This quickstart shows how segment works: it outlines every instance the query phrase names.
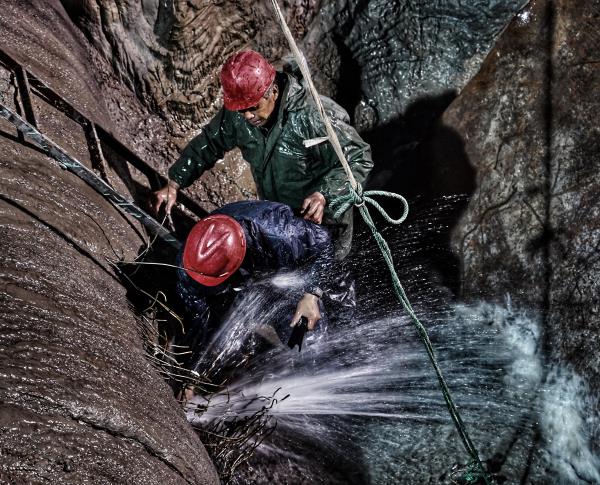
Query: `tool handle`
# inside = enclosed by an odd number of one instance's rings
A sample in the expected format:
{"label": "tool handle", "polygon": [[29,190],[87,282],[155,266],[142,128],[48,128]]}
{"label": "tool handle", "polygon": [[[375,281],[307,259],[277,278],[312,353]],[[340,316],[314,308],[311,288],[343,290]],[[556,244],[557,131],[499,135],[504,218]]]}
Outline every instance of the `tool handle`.
{"label": "tool handle", "polygon": [[300,353],[302,346],[303,338],[308,329],[308,320],[306,317],[302,316],[300,320],[293,328],[289,339],[287,344],[290,349],[294,349],[294,346],[298,345],[298,350]]}

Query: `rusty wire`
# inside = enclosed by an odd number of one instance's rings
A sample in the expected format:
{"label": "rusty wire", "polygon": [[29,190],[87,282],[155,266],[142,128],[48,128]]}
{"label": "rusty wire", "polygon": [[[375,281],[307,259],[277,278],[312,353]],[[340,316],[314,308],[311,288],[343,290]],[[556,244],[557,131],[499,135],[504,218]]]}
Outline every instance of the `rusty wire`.
{"label": "rusty wire", "polygon": [[[276,396],[280,389],[276,389],[271,396],[256,396],[248,398],[237,394],[233,399],[245,400],[246,407],[257,402],[261,403],[260,409],[248,416],[225,416],[225,413],[206,424],[195,427],[213,460],[222,479],[227,482],[232,479],[237,468],[249,459],[261,443],[275,431],[277,424],[273,415],[269,412],[274,406],[288,397],[278,398]],[[207,411],[198,409],[198,414],[202,414]]]}

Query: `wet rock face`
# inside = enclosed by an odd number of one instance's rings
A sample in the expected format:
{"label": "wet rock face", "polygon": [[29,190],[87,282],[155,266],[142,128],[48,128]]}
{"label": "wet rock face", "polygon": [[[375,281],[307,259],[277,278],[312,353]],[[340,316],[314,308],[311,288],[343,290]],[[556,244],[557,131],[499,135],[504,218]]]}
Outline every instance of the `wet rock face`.
{"label": "wet rock face", "polygon": [[454,241],[462,260],[464,294],[469,296],[494,295],[499,299],[509,295],[520,304],[541,311],[545,316],[547,346],[551,353],[572,363],[597,386],[600,373],[600,362],[596,350],[599,302],[598,297],[599,191],[598,180],[599,129],[595,114],[600,108],[599,93],[600,71],[597,59],[599,2],[574,5],[565,1],[553,2],[540,0],[531,3],[513,22],[485,61],[481,69],[444,116],[444,122],[459,132],[465,143],[466,154],[476,170],[477,188],[455,234]]}
{"label": "wet rock face", "polygon": [[424,96],[436,96],[449,91],[459,90],[476,71],[481,61],[493,43],[498,33],[525,2],[521,0],[459,2],[444,0],[429,2],[401,2],[386,0],[357,1],[353,0],[340,0],[324,4],[304,42],[315,68],[316,75],[325,91],[339,98],[350,113],[355,113],[357,128],[367,130],[403,115],[412,103]]}
{"label": "wet rock face", "polygon": [[88,482],[123,483],[218,483],[215,472],[200,441],[188,425],[170,389],[146,359],[138,326],[121,284],[104,258],[133,258],[141,242],[127,220],[88,187],[36,151],[2,137],[0,171],[3,194],[0,198],[0,220],[2,247],[0,286],[0,455],[0,482],[17,483],[37,481],[80,483]]}
{"label": "wet rock face", "polygon": [[[31,149],[17,149],[3,141],[0,174],[4,194],[0,203],[2,258],[0,329],[0,374],[2,382],[0,389],[0,482],[19,483],[38,481],[80,483],[90,482],[121,483],[218,483],[212,466],[198,438],[188,426],[168,387],[146,359],[138,329],[122,287],[104,260],[113,250],[131,258],[136,241],[128,236],[128,225],[114,210],[83,186]],[[72,195],[67,202],[55,191]],[[32,174],[38,182],[23,183]]]}
{"label": "wet rock face", "polygon": [[[62,0],[64,7],[105,59],[111,63],[115,71],[145,103],[166,116],[174,136],[184,136],[199,123],[204,123],[220,106],[221,97],[218,73],[225,58],[243,48],[257,48],[269,59],[276,60],[283,54],[286,44],[273,18],[270,3],[239,0],[226,2],[155,0],[136,1],[126,0],[111,1],[97,0],[74,1]],[[317,0],[304,0],[300,2],[287,2],[286,9],[291,27],[297,35],[302,36],[315,12]]]}
{"label": "wet rock face", "polygon": [[[0,127],[0,242],[0,457],[0,483],[218,483],[217,475],[199,439],[189,426],[170,389],[146,358],[139,325],[129,304],[125,289],[106,259],[134,259],[145,238],[136,222],[125,218],[93,190],[30,145],[21,143],[11,125],[1,122]],[[130,134],[131,125],[123,114],[113,117],[111,99],[119,99],[124,111],[142,113],[145,109],[108,77],[95,70],[99,62],[58,2],[0,2],[0,28],[3,32],[2,47],[94,119]],[[38,99],[34,105],[40,127],[89,167],[89,157],[83,148],[81,127]],[[0,69],[1,100],[14,109],[14,81],[6,70]],[[120,191],[127,195],[132,183],[113,170],[108,175]]]}
{"label": "wet rock face", "polygon": [[[413,101],[426,94],[431,96],[462,87],[474,73],[500,31],[523,4],[524,0],[506,0],[491,3],[480,1],[467,5],[446,0],[419,4],[407,4],[386,0],[320,2],[316,0],[282,1],[288,24],[297,39],[302,40],[305,51],[323,93],[335,97],[352,113],[357,109],[361,130],[387,122],[403,113]],[[217,72],[227,56],[243,48],[256,48],[274,62],[289,50],[268,1],[253,2],[241,0],[221,2],[157,0],[108,2],[103,0],[61,0],[65,9],[105,59],[142,100],[168,117],[173,132],[180,136],[212,115],[221,103]]]}
{"label": "wet rock face", "polygon": [[[319,89],[335,98],[350,112],[354,124],[371,145],[375,167],[371,173],[369,187],[403,194],[412,206],[408,222],[417,221],[431,207],[453,201],[452,207],[441,216],[450,228],[473,190],[473,170],[464,153],[461,137],[449,128],[438,134],[437,144],[432,142],[432,129],[445,110],[477,70],[502,29],[526,2],[522,0],[508,0],[493,2],[456,2],[452,1],[414,2],[342,0],[324,3],[302,43],[307,54]],[[443,229],[430,237],[416,230],[415,235],[427,249],[428,273],[439,275],[444,284],[456,290],[458,277],[454,258],[449,252],[449,231]],[[391,203],[387,207],[397,218],[401,215],[398,207]],[[400,254],[406,248],[398,247],[394,251]]]}

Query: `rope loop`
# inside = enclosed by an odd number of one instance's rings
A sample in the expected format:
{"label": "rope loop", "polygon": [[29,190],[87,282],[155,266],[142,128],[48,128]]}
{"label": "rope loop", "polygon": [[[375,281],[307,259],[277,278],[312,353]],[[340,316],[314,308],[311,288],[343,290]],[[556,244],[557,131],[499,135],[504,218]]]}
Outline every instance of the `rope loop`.
{"label": "rope loop", "polygon": [[[398,194],[391,192],[375,190],[362,192],[362,189],[359,184],[357,190],[350,186],[348,193],[333,200],[329,205],[334,212],[334,218],[338,219],[345,212],[353,205],[358,208],[364,207],[368,203],[377,210],[388,223],[398,225],[404,222],[408,216],[409,208],[408,203],[404,197]],[[378,196],[393,198],[401,201],[403,205],[403,214],[397,219],[392,219],[378,202],[371,197]]]}

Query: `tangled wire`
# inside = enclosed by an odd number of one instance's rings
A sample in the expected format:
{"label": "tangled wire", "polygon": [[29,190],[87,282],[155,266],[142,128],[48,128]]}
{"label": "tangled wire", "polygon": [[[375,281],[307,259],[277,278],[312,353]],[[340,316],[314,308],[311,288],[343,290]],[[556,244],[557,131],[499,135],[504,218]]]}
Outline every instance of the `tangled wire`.
{"label": "tangled wire", "polygon": [[[227,382],[213,383],[208,376],[182,367],[177,358],[190,352],[189,349],[169,347],[168,338],[159,330],[165,314],[182,322],[180,318],[166,306],[164,294],[159,293],[152,300],[149,306],[138,314],[137,321],[139,334],[143,342],[148,360],[166,380],[182,389],[178,397],[193,427],[200,437],[216,467],[220,477],[226,483],[232,479],[237,468],[248,460],[263,441],[276,430],[276,421],[269,411],[274,406],[289,396],[278,397],[279,388],[270,396],[255,396],[247,397],[240,393],[230,393]],[[191,400],[186,399],[185,389],[192,391],[194,396]]]}

